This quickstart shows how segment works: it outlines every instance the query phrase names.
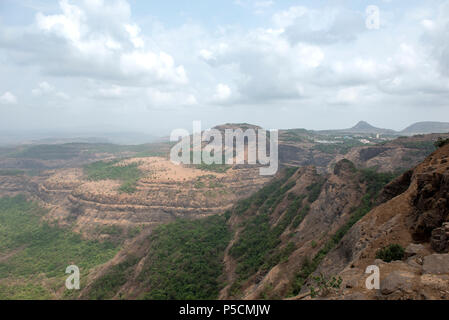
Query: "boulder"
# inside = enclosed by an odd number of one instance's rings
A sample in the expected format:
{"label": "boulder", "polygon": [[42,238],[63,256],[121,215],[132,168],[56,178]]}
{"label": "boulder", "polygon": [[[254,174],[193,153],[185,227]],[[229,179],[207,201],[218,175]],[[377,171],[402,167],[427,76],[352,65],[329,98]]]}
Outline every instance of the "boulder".
{"label": "boulder", "polygon": [[432,230],[430,243],[431,242],[432,249],[439,253],[445,253],[449,252],[449,235],[444,227],[440,227],[442,228],[436,228]]}
{"label": "boulder", "polygon": [[423,266],[423,273],[426,274],[449,274],[449,254],[433,254],[428,256],[424,257]]}
{"label": "boulder", "polygon": [[405,292],[409,292],[413,289],[413,284],[414,274],[409,272],[396,270],[392,272],[386,277],[381,281],[380,286],[381,293],[384,295],[388,295],[398,290]]}
{"label": "boulder", "polygon": [[425,247],[421,244],[414,244],[412,243],[407,246],[405,250],[405,258],[407,258],[424,253],[426,251]]}

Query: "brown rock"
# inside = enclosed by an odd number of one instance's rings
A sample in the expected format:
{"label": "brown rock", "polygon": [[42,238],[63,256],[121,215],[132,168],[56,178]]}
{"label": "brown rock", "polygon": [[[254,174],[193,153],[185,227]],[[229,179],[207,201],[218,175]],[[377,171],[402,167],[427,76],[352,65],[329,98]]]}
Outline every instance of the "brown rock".
{"label": "brown rock", "polygon": [[392,272],[385,278],[381,280],[380,287],[381,293],[384,295],[388,295],[398,290],[407,292],[411,291],[413,286],[413,282],[414,274],[405,271],[401,271],[397,270]]}
{"label": "brown rock", "polygon": [[434,250],[439,253],[445,253],[449,252],[449,236],[446,232],[444,228],[437,228],[433,230],[432,229],[431,238],[431,245]]}
{"label": "brown rock", "polygon": [[449,274],[449,254],[435,254],[424,257],[423,268],[423,273],[426,274]]}
{"label": "brown rock", "polygon": [[407,246],[405,250],[405,257],[408,258],[419,254],[425,252],[425,247],[421,244],[414,244],[412,243]]}

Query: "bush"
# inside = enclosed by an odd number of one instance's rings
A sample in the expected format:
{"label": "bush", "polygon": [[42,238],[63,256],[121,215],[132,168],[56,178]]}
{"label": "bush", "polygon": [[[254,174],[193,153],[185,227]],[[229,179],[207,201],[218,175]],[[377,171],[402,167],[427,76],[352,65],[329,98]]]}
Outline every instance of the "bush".
{"label": "bush", "polygon": [[397,260],[402,260],[404,256],[405,252],[404,248],[400,245],[396,244],[392,244],[388,246],[378,250],[376,254],[376,259],[380,259],[386,262],[389,262]]}
{"label": "bush", "polygon": [[449,144],[449,138],[445,139],[444,139],[440,137],[434,144],[436,148],[440,148],[448,144]]}
{"label": "bush", "polygon": [[312,203],[317,200],[320,194],[325,181],[322,178],[321,180],[317,182],[310,185],[306,188],[309,193],[308,200],[311,204]]}

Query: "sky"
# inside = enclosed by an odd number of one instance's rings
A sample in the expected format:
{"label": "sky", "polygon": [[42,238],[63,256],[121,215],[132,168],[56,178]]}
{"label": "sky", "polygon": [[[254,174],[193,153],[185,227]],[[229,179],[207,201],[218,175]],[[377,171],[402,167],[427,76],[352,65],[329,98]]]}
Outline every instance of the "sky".
{"label": "sky", "polygon": [[[200,119],[205,129],[223,123],[252,123],[271,129],[293,128],[320,129],[348,128],[363,119],[378,127],[400,130],[417,121],[449,121],[449,1],[437,0],[417,1],[413,0],[347,1],[234,0],[154,1],[132,0],[0,0],[0,132],[51,131],[141,132],[164,137],[177,127],[192,131],[192,121]],[[379,25],[375,24],[368,6],[379,8]]]}

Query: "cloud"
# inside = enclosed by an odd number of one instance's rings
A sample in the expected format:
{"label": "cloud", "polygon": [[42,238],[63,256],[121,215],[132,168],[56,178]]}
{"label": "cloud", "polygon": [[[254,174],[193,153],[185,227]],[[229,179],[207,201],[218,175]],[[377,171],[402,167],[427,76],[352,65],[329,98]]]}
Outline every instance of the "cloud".
{"label": "cloud", "polygon": [[[436,9],[425,4],[413,5],[405,9],[392,2],[383,6],[381,15],[384,20],[379,30],[366,29],[364,8],[337,5],[287,6],[283,2],[240,0],[241,8],[236,8],[244,18],[235,17],[228,21],[225,14],[219,24],[199,15],[190,16],[188,20],[171,23],[166,16],[148,18],[149,12],[131,11],[131,3],[124,0],[62,0],[56,9],[41,9],[27,25],[0,25],[0,40],[1,74],[7,74],[0,83],[0,93],[11,87],[9,79],[21,87],[19,109],[24,105],[38,105],[40,111],[47,107],[64,106],[68,113],[86,117],[95,114],[122,123],[121,118],[113,119],[114,114],[129,114],[130,124],[148,119],[155,126],[169,126],[176,117],[167,117],[167,121],[153,120],[153,113],[174,110],[211,118],[222,109],[233,120],[252,121],[256,108],[263,110],[259,119],[263,123],[297,126],[308,117],[306,124],[322,126],[341,116],[341,110],[350,110],[352,118],[369,111],[371,115],[413,109],[412,116],[434,114],[449,102],[449,47],[447,39],[449,32],[449,0]],[[264,18],[253,16],[259,9]],[[292,113],[281,117],[279,110]],[[210,108],[214,112],[204,113],[205,108]]]}
{"label": "cloud", "polygon": [[61,91],[57,91],[54,86],[45,81],[39,83],[37,88],[32,89],[32,95],[40,97],[40,96],[44,96],[48,97],[49,96],[53,96],[61,99],[68,100],[70,97],[65,93]]}
{"label": "cloud", "polygon": [[333,44],[333,43],[354,41],[357,37],[357,35],[367,31],[365,27],[365,18],[363,12],[351,11],[347,9],[327,7],[319,10],[315,9],[311,9],[301,6],[295,6],[273,15],[273,20],[276,25],[284,30],[284,35],[294,44],[300,42],[315,44]]}
{"label": "cloud", "polygon": [[54,87],[47,82],[46,81],[42,81],[44,82],[39,83],[38,87],[32,90],[32,94],[38,96],[45,94],[48,94],[54,91]]}
{"label": "cloud", "polygon": [[18,102],[16,96],[11,93],[12,92],[7,91],[2,95],[0,97],[0,104],[9,105],[17,104]]}
{"label": "cloud", "polygon": [[330,104],[339,104],[343,105],[352,104],[359,102],[360,89],[356,87],[351,87],[347,88],[339,89],[335,98],[331,98],[329,101]]}
{"label": "cloud", "polygon": [[214,97],[215,100],[219,102],[223,102],[227,100],[231,97],[232,91],[229,86],[228,86],[224,84],[218,84],[216,87],[216,91]]}
{"label": "cloud", "polygon": [[0,43],[12,51],[10,58],[20,64],[37,65],[43,73],[51,76],[78,77],[85,77],[138,85],[165,85],[175,83],[186,83],[188,79],[184,67],[176,64],[172,56],[168,53],[161,50],[147,48],[139,26],[131,20],[129,4],[125,1],[120,0],[108,1],[90,1],[72,2],[68,0],[61,0],[59,4],[61,13],[55,14],[45,14],[41,12],[37,13],[34,25],[27,28],[12,28],[0,34]]}

